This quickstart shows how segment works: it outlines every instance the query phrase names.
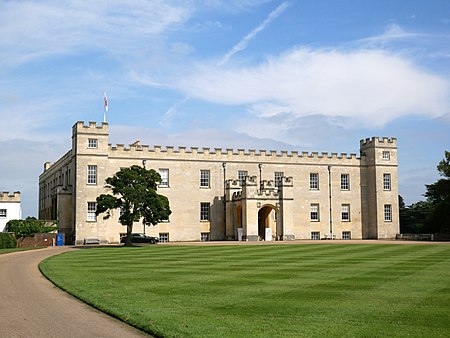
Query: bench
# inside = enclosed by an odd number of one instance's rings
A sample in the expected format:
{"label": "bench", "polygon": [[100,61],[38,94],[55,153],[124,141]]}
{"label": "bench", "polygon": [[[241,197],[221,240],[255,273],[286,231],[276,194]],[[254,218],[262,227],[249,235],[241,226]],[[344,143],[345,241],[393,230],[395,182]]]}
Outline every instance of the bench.
{"label": "bench", "polygon": [[85,238],[84,240],[84,244],[100,244],[100,240],[97,238]]}

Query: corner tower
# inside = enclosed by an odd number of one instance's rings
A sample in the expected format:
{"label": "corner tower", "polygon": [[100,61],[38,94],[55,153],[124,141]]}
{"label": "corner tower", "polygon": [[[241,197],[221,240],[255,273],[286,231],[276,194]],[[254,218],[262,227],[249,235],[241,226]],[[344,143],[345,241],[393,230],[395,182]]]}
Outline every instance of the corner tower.
{"label": "corner tower", "polygon": [[360,141],[361,163],[361,202],[362,224],[362,232],[363,238],[370,239],[389,239],[394,238],[399,231],[398,181],[397,141],[396,138],[383,138],[374,137]]}

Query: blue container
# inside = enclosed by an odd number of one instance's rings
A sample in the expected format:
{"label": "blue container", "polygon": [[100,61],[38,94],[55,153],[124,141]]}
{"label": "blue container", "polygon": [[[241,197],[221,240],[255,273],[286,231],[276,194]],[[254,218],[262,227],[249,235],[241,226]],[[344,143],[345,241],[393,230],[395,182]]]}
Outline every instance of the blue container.
{"label": "blue container", "polygon": [[64,234],[62,233],[58,233],[57,235],[56,242],[56,246],[64,246]]}

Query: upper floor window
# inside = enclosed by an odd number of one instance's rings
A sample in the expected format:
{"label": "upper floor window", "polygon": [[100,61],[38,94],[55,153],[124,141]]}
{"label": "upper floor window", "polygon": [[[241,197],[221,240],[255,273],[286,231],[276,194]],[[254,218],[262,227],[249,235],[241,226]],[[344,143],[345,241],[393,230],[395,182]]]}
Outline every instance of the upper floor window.
{"label": "upper floor window", "polygon": [[239,170],[238,173],[238,177],[239,185],[242,186],[243,186],[245,179],[248,175],[248,172],[247,171]]}
{"label": "upper floor window", "polygon": [[310,209],[310,220],[313,221],[319,221],[319,204],[311,204]]}
{"label": "upper floor window", "polygon": [[161,183],[160,181],[159,187],[169,187],[169,169],[159,169],[159,173],[161,177]]}
{"label": "upper floor window", "polygon": [[342,204],[341,209],[341,217],[342,221],[350,221],[350,205],[348,204]]}
{"label": "upper floor window", "polygon": [[87,209],[87,220],[88,222],[92,222],[96,221],[96,202],[88,202]]}
{"label": "upper floor window", "polygon": [[310,173],[310,190],[318,190],[319,188],[319,174],[317,173]]}
{"label": "upper floor window", "polygon": [[200,202],[200,220],[203,221],[209,221],[210,219],[210,203],[206,202],[202,202],[201,204]]}
{"label": "upper floor window", "polygon": [[0,218],[6,218],[7,216],[7,209],[0,209]]}
{"label": "upper floor window", "polygon": [[208,170],[201,170],[200,173],[200,187],[210,188],[210,171]]}
{"label": "upper floor window", "polygon": [[384,207],[384,221],[389,222],[393,221],[392,220],[392,206],[389,204],[385,204]]}
{"label": "upper floor window", "polygon": [[275,172],[274,175],[275,186],[277,187],[281,186],[282,178],[284,175],[284,173],[282,172]]}
{"label": "upper floor window", "polygon": [[341,190],[351,190],[349,189],[350,187],[349,174],[341,174]]}
{"label": "upper floor window", "polygon": [[97,184],[97,166],[95,165],[88,165],[87,170],[87,184]]}
{"label": "upper floor window", "polygon": [[390,152],[388,151],[383,151],[382,154],[382,159],[385,160],[390,160]]}
{"label": "upper floor window", "polygon": [[385,174],[387,173],[383,174],[383,190],[391,190],[391,174]]}
{"label": "upper floor window", "polygon": [[97,148],[97,141],[99,140],[95,139],[88,139],[88,148]]}

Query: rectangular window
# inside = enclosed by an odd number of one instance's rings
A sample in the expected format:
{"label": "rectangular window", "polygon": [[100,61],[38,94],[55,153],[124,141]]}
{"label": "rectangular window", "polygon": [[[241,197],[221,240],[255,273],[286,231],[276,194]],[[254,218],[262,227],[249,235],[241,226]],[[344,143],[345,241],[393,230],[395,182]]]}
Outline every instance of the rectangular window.
{"label": "rectangular window", "polygon": [[275,172],[274,175],[275,187],[277,187],[281,186],[281,182],[282,178],[284,175],[284,173],[282,172]]}
{"label": "rectangular window", "polygon": [[238,173],[238,177],[239,185],[242,186],[243,186],[246,176],[248,176],[248,172],[246,171],[239,170]]}
{"label": "rectangular window", "polygon": [[390,160],[390,152],[388,151],[383,151],[382,155],[382,159],[385,160]]}
{"label": "rectangular window", "polygon": [[201,233],[201,240],[202,242],[209,241],[210,239],[210,233]]}
{"label": "rectangular window", "polygon": [[7,216],[7,209],[0,209],[0,218],[6,218]]}
{"label": "rectangular window", "polygon": [[310,173],[310,190],[318,190],[319,188],[319,174],[317,173]]}
{"label": "rectangular window", "polygon": [[383,174],[383,190],[387,191],[391,190],[391,174]]}
{"label": "rectangular window", "polygon": [[87,184],[97,184],[97,166],[95,165],[88,165],[87,170]]}
{"label": "rectangular window", "polygon": [[95,222],[96,220],[96,202],[88,202],[87,211],[87,221],[90,222]]}
{"label": "rectangular window", "polygon": [[319,221],[319,204],[311,204],[310,209],[310,217],[311,221]]}
{"label": "rectangular window", "polygon": [[161,177],[161,183],[160,181],[159,187],[169,187],[169,169],[159,169],[159,173]]}
{"label": "rectangular window", "polygon": [[311,240],[320,240],[320,232],[311,232]]}
{"label": "rectangular window", "polygon": [[391,222],[392,220],[392,206],[389,204],[385,204],[384,207],[384,221],[387,222]]}
{"label": "rectangular window", "polygon": [[201,202],[203,203],[200,203],[200,220],[203,221],[209,221],[210,219],[210,203],[205,202]]}
{"label": "rectangular window", "polygon": [[88,148],[97,148],[97,139],[88,139]]}
{"label": "rectangular window", "polygon": [[165,243],[169,242],[169,233],[159,233],[159,240],[161,243]]}
{"label": "rectangular window", "polygon": [[211,187],[210,186],[210,171],[208,170],[201,170],[200,173],[200,187],[207,188]]}
{"label": "rectangular window", "polygon": [[350,221],[350,205],[348,204],[342,204],[341,209],[341,217],[342,221]]}
{"label": "rectangular window", "polygon": [[341,190],[348,191],[350,186],[349,178],[349,174],[341,174]]}
{"label": "rectangular window", "polygon": [[345,240],[350,240],[351,238],[351,232],[349,231],[343,231],[342,234],[342,239]]}

